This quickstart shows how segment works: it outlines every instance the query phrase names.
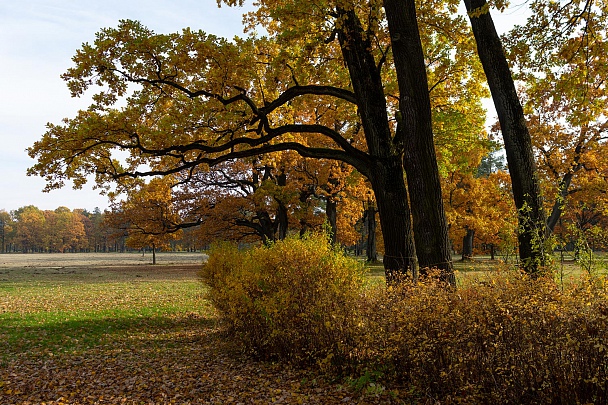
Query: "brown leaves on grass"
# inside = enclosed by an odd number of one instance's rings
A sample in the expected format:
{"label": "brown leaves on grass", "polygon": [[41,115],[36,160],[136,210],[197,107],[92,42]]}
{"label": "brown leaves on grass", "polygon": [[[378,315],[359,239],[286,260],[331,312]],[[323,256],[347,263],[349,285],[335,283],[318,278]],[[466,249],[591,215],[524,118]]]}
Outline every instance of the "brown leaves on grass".
{"label": "brown leaves on grass", "polygon": [[[0,291],[0,301],[5,301],[5,324],[0,333],[0,404],[32,405],[41,404],[279,404],[387,404],[396,402],[395,393],[372,393],[354,392],[350,387],[322,379],[314,370],[297,370],[285,365],[258,362],[245,355],[218,327],[214,312],[203,297],[203,287],[196,279],[194,268],[185,269],[175,278],[176,268],[154,267],[143,273],[141,268],[124,268],[114,277],[108,276],[109,269],[78,271],[72,280],[43,279],[38,275],[35,283],[20,282],[14,285],[18,290]],[[20,323],[23,316],[40,318],[41,324]],[[70,319],[56,319],[55,314],[67,314]],[[19,336],[17,340],[8,343],[9,336]]]}
{"label": "brown leaves on grass", "polygon": [[0,404],[225,404],[340,404],[391,403],[393,399],[387,394],[383,397],[357,394],[341,386],[312,378],[310,372],[295,370],[283,365],[256,362],[240,354],[236,348],[212,326],[200,319],[177,320],[175,331],[145,337],[137,336],[110,346],[95,348],[81,354],[40,355],[35,357],[24,355],[0,368]]}

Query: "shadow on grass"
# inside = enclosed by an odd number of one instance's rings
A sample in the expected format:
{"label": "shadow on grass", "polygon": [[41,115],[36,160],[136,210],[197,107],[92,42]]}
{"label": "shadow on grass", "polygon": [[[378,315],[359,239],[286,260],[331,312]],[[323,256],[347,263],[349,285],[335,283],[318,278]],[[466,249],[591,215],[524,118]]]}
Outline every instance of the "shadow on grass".
{"label": "shadow on grass", "polygon": [[38,314],[29,315],[7,314],[0,315],[0,362],[5,362],[13,358],[26,356],[55,355],[63,353],[83,353],[89,350],[98,348],[107,349],[126,347],[133,349],[161,341],[163,345],[181,344],[187,341],[192,341],[197,335],[213,333],[217,325],[216,318],[195,313],[153,314],[155,313],[142,314],[140,310],[137,314],[121,312],[73,315],[56,313],[47,315],[43,318]]}

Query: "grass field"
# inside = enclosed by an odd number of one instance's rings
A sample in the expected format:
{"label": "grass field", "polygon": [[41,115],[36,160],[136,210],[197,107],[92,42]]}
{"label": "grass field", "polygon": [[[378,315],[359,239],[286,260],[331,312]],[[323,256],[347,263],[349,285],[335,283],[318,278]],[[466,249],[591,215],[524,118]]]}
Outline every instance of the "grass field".
{"label": "grass field", "polygon": [[[203,258],[201,254],[160,255],[158,259],[159,265],[152,266],[138,255],[0,255],[0,404],[117,404],[280,403],[330,404],[335,403],[365,403],[369,398],[360,398],[342,385],[324,381],[308,372],[293,370],[284,365],[255,362],[231,343],[218,326],[216,314],[205,297],[205,289],[196,276]],[[373,403],[393,403],[394,398],[380,394]]]}
{"label": "grass field", "polygon": [[[592,259],[585,262],[575,261],[571,255],[564,255],[563,261],[557,256],[553,265],[557,284],[564,284],[579,280],[581,276],[590,270],[595,276],[608,277],[608,258],[605,252],[595,253]],[[508,263],[503,262],[502,258],[495,260],[490,260],[490,256],[477,256],[471,260],[462,261],[459,256],[453,256],[453,263],[458,286],[473,280],[484,279],[490,277],[492,273],[498,270],[507,270],[516,268],[516,264],[511,256]],[[375,282],[384,282],[384,269],[382,263],[366,264],[366,266],[369,270],[371,279]]]}

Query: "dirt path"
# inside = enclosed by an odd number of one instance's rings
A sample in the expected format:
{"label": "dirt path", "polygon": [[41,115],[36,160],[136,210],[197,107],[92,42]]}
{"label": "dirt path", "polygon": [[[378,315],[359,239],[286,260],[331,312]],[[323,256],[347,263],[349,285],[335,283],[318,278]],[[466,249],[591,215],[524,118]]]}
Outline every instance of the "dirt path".
{"label": "dirt path", "polygon": [[[44,253],[22,254],[18,253],[6,254],[0,254],[0,268],[56,267],[111,266],[140,265],[148,265],[152,264],[152,255],[149,251],[144,254],[138,252],[133,253]],[[186,264],[201,264],[207,256],[203,253],[175,252],[160,252],[156,254],[157,260],[157,265]]]}

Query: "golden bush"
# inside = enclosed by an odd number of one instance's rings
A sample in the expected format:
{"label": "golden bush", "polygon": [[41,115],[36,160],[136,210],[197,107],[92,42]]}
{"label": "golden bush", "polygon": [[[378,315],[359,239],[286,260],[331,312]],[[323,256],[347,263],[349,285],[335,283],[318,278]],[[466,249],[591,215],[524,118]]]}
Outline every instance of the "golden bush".
{"label": "golden bush", "polygon": [[256,354],[309,364],[315,362],[330,371],[349,371],[356,384],[369,380],[376,384],[406,387],[417,398],[427,398],[430,402],[457,403],[578,404],[608,402],[608,286],[605,280],[583,280],[562,291],[551,278],[535,280],[515,272],[495,273],[483,282],[475,282],[459,288],[451,288],[431,277],[416,283],[409,281],[389,286],[365,283],[359,265],[331,248],[322,237],[314,236],[302,240],[295,238],[242,253],[232,246],[222,245],[213,249],[203,276],[211,288],[211,297],[238,338]]}
{"label": "golden bush", "polygon": [[358,329],[360,314],[357,309],[364,286],[363,267],[355,260],[347,257],[339,250],[334,249],[324,235],[310,235],[304,238],[291,237],[268,246],[260,246],[242,252],[232,245],[220,244],[211,249],[208,261],[202,271],[203,280],[210,286],[210,297],[229,327],[248,349],[265,358],[281,358],[300,363],[318,362],[329,365],[345,364],[354,344],[353,332]]}
{"label": "golden bush", "polygon": [[390,364],[391,377],[415,387],[433,397],[449,400],[476,403],[603,403],[607,400],[608,358],[606,349],[608,342],[608,296],[606,286],[584,282],[577,287],[562,292],[551,279],[533,280],[521,274],[495,274],[489,282],[477,283],[461,289],[448,289],[436,282],[422,283],[416,286],[402,286],[386,294],[390,304],[384,323],[376,327],[388,335],[382,355],[384,364]]}

